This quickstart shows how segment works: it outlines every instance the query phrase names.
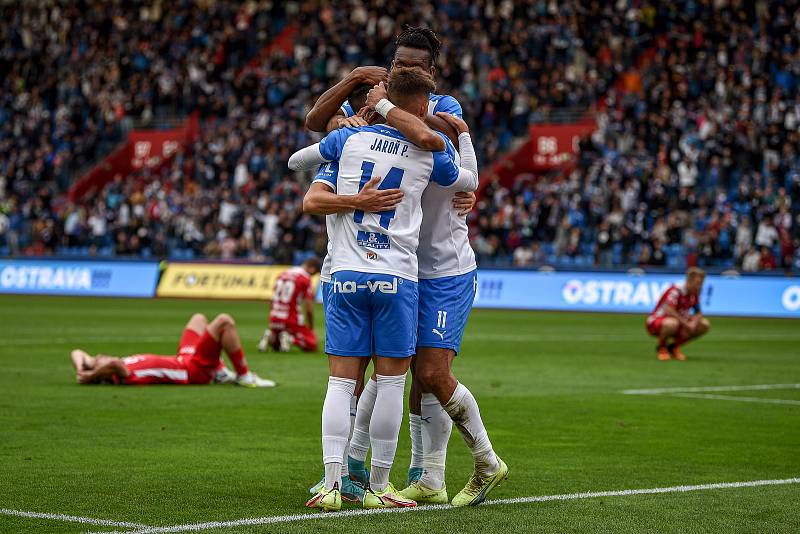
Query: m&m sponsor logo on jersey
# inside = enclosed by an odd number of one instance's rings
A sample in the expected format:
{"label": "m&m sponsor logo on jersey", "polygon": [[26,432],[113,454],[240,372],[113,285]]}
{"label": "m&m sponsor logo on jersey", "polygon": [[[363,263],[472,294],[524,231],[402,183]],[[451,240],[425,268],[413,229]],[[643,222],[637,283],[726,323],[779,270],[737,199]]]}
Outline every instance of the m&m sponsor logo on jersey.
{"label": "m&m sponsor logo on jersey", "polygon": [[357,234],[357,242],[359,246],[376,249],[389,249],[391,246],[389,236],[385,234],[374,232],[370,232],[359,230]]}

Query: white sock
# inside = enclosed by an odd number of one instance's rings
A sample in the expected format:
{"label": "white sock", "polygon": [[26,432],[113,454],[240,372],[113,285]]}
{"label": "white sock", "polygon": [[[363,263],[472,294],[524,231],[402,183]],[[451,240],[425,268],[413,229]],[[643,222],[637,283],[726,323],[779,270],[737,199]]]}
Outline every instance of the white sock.
{"label": "white sock", "polygon": [[322,411],[322,438],[323,460],[325,467],[325,489],[332,489],[335,484],[340,482],[343,455],[347,445],[347,439],[350,432],[349,403],[355,389],[356,380],[336,377],[329,377],[328,387]]}
{"label": "white sock", "polygon": [[452,420],[435,395],[426,392],[422,395],[421,408],[421,421],[422,425],[421,432],[423,444],[423,464],[424,470],[420,482],[427,488],[438,490],[443,488],[445,484],[445,470],[447,447],[452,428]]}
{"label": "white sock", "polygon": [[[358,398],[353,394],[350,401],[350,431],[348,437],[348,445],[352,437],[357,407]],[[348,454],[349,445],[347,446],[346,446],[343,453],[341,475],[343,477],[349,477]]]}
{"label": "white sock", "polygon": [[395,376],[389,376],[377,375],[377,395],[373,415],[369,426],[370,442],[372,449],[370,487],[373,491],[378,492],[384,491],[388,485],[389,475],[396,451],[398,436],[402,421],[404,400],[405,375]]}
{"label": "white sock", "polygon": [[409,423],[411,442],[411,455],[410,468],[423,468],[423,441],[421,416],[417,414],[409,414]]}
{"label": "white sock", "polygon": [[495,473],[499,467],[496,456],[481,418],[477,402],[472,394],[464,385],[459,383],[456,388],[451,398],[444,406],[445,411],[449,414],[471,451],[475,462],[475,468],[478,473],[484,475],[490,475]]}
{"label": "white sock", "polygon": [[349,447],[349,456],[357,460],[364,462],[370,446],[369,427],[377,396],[377,382],[371,378],[367,383],[358,401],[356,415]]}

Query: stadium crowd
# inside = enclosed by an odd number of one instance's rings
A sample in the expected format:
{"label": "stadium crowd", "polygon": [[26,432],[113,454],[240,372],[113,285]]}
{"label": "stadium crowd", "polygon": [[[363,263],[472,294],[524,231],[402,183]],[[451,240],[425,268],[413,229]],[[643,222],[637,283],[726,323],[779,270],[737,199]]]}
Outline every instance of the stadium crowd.
{"label": "stadium crowd", "polygon": [[[530,122],[546,121],[565,108],[595,114],[600,130],[582,143],[581,155],[574,168],[540,178],[521,176],[511,185],[491,180],[472,218],[474,248],[483,262],[529,266],[545,263],[739,266],[747,271],[790,266],[798,250],[800,195],[800,71],[798,2],[549,2],[390,2],[352,0],[341,6],[311,2],[137,2],[133,4],[50,2],[0,8],[0,254],[82,254],[241,258],[284,263],[325,250],[321,220],[301,214],[304,184],[286,170],[288,155],[313,139],[301,122],[313,99],[357,65],[390,63],[394,38],[404,23],[434,27],[444,41],[438,68],[439,92],[455,95],[476,132],[476,147],[483,169],[526,135]],[[88,165],[109,151],[132,126],[195,110],[204,118],[200,138],[160,172],[121,177],[87,203],[71,205],[63,193]],[[291,56],[258,54],[286,24],[297,27]]]}
{"label": "stadium crowd", "polygon": [[630,34],[617,36],[623,49],[640,42],[637,55],[617,55],[611,63],[620,76],[600,102],[596,115],[599,127],[594,136],[583,140],[577,165],[542,179],[522,175],[508,188],[493,179],[474,216],[476,222],[473,244],[484,261],[512,258],[517,267],[557,262],[607,266],[625,264],[682,267],[688,263],[716,267],[738,267],[746,271],[800,268],[800,67],[798,2],[684,2],[669,17],[653,16],[652,3],[626,11]]}

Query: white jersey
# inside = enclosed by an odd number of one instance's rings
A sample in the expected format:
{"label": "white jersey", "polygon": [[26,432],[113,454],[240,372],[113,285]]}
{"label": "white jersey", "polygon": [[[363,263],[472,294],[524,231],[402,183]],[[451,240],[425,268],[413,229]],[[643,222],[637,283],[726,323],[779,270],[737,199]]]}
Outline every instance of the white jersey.
{"label": "white jersey", "polygon": [[466,217],[460,216],[452,205],[453,191],[442,187],[432,182],[424,192],[422,198],[423,219],[420,232],[418,256],[419,279],[432,279],[465,274],[477,269],[476,257],[469,241]]}
{"label": "white jersey", "polygon": [[454,190],[473,190],[477,185],[475,177],[461,174],[454,160],[456,150],[444,136],[447,147],[446,151],[432,152],[421,150],[410,142],[396,129],[386,125],[376,125],[359,128],[345,128],[334,131],[319,143],[319,152],[324,159],[331,161],[330,173],[334,173],[334,163],[339,162],[335,180],[321,170],[314,181],[325,181],[340,195],[355,195],[373,176],[383,177],[378,189],[401,189],[404,193],[403,200],[391,211],[379,213],[356,212],[336,215],[333,225],[327,226],[331,238],[329,251],[335,251],[331,259],[331,274],[343,270],[394,275],[416,281],[418,277],[417,251],[422,214],[422,193],[431,181]]}
{"label": "white jersey", "polygon": [[[455,192],[451,189],[442,187],[435,183],[430,183],[422,195],[423,218],[419,235],[418,262],[418,276],[422,279],[431,279],[465,274],[477,268],[476,258],[469,241],[466,218],[459,216],[452,206],[453,197]],[[463,118],[463,113],[459,102],[451,96],[431,94],[429,98],[428,114],[434,115],[441,111]],[[355,113],[346,102],[342,107],[345,116],[351,116]],[[323,265],[323,273],[327,263],[329,267],[330,249]]]}

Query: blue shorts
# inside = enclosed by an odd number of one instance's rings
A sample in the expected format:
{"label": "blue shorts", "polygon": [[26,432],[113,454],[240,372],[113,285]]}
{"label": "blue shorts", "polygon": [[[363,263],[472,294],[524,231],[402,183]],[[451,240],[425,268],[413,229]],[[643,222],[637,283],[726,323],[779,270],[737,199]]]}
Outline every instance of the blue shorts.
{"label": "blue shorts", "polygon": [[465,274],[434,279],[419,280],[419,304],[418,347],[429,347],[450,349],[458,353],[466,325],[476,293],[477,281],[477,272],[473,271]]}
{"label": "blue shorts", "polygon": [[327,307],[331,292],[332,292],[332,284],[329,282],[320,281],[321,287],[323,310],[327,314]]}
{"label": "blue shorts", "polygon": [[366,357],[374,355],[389,357],[408,357],[415,354],[418,313],[418,292],[417,283],[394,275],[363,273],[352,271],[340,271],[333,274],[325,311],[326,335],[325,351],[329,355]]}

